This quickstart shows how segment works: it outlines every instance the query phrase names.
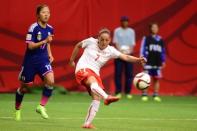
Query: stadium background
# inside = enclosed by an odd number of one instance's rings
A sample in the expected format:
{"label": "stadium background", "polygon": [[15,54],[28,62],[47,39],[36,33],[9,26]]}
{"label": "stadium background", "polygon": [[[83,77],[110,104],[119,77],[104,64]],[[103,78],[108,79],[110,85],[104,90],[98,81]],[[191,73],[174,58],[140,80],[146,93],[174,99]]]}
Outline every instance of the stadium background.
{"label": "stadium background", "polygon": [[[49,23],[55,28],[55,37],[52,46],[53,55],[55,58],[53,65],[57,84],[62,85],[68,90],[83,91],[84,89],[76,84],[74,77],[74,69],[68,66],[68,61],[72,50],[75,44],[79,41],[90,36],[96,36],[98,30],[103,27],[107,27],[112,30],[119,26],[119,16],[126,15],[130,17],[130,26],[135,29],[137,38],[137,45],[135,49],[135,55],[139,55],[139,50],[141,38],[147,33],[147,23],[154,21],[158,22],[161,27],[160,32],[166,42],[167,54],[167,65],[163,72],[164,77],[161,81],[161,94],[166,95],[197,95],[197,41],[196,37],[197,31],[197,17],[196,10],[197,0],[140,0],[136,1],[132,0],[66,0],[62,1],[56,0],[45,1],[39,0],[8,0],[6,1],[1,1],[0,10],[0,92],[12,92],[16,90],[19,85],[17,78],[23,58],[26,46],[25,42],[25,35],[29,26],[35,21],[35,6],[41,3],[45,3],[49,5],[51,10],[51,18]],[[110,61],[102,70],[101,76],[104,80],[104,84],[107,90],[112,93],[114,92],[114,83],[113,79],[114,75],[113,61]],[[135,73],[139,72],[142,69],[135,65]],[[140,93],[135,88],[133,93]]]}

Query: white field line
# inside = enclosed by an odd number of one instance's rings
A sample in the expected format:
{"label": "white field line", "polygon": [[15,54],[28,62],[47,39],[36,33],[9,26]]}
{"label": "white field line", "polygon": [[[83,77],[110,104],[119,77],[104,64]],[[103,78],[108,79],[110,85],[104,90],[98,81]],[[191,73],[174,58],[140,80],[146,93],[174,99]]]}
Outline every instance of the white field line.
{"label": "white field line", "polygon": [[[138,102],[140,103],[129,103],[132,105],[141,105],[145,104],[156,105],[156,104],[161,105],[176,106],[178,105],[179,106],[189,106],[187,105],[192,106],[197,106],[197,104],[192,103],[184,104],[179,103],[181,104],[177,103],[179,104],[174,104],[160,103],[144,103],[140,102],[142,103]],[[73,104],[76,105],[74,104],[83,105],[90,104],[91,102],[92,101],[88,102],[70,102],[64,101],[66,102],[49,102],[52,104]],[[39,103],[39,99],[38,101],[24,101],[24,103],[28,103],[33,104]],[[120,105],[128,105],[128,103],[123,103],[117,102],[116,106],[117,104]],[[0,103],[3,102],[2,100]],[[6,103],[8,102],[6,101],[5,101]]]}
{"label": "white field line", "polygon": [[[113,118],[107,117],[98,117],[94,119],[103,120],[132,120],[147,121],[197,121],[197,118],[137,118],[121,117],[111,117]],[[72,117],[74,118],[68,117],[53,117],[55,118],[50,118],[50,120],[79,120],[84,119],[86,118],[80,117]],[[12,117],[0,117],[0,119],[15,119]],[[25,118],[25,120],[37,119],[39,118],[33,117],[27,117],[29,118]]]}

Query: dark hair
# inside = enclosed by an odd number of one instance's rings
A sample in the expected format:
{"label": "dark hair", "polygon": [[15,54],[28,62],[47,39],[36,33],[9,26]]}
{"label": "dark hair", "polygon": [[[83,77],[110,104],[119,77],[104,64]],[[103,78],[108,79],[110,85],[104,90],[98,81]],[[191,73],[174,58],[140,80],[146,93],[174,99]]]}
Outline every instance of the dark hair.
{"label": "dark hair", "polygon": [[129,21],[129,17],[127,16],[121,16],[120,21],[122,21],[120,22]]}
{"label": "dark hair", "polygon": [[38,5],[36,9],[36,15],[39,15],[41,11],[44,7],[48,7],[48,5],[44,4],[40,4],[42,5]]}
{"label": "dark hair", "polygon": [[99,36],[104,33],[106,33],[110,35],[111,35],[110,30],[107,28],[102,28],[99,32],[98,34]]}

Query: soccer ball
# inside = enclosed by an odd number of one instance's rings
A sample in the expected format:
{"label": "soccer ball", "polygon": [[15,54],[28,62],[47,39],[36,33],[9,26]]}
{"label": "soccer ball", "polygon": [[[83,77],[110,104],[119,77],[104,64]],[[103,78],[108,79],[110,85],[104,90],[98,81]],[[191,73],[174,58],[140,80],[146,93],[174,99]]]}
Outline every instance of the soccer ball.
{"label": "soccer ball", "polygon": [[146,89],[150,86],[151,80],[150,76],[146,73],[142,72],[140,73],[138,73],[134,78],[133,83],[137,89],[142,90]]}

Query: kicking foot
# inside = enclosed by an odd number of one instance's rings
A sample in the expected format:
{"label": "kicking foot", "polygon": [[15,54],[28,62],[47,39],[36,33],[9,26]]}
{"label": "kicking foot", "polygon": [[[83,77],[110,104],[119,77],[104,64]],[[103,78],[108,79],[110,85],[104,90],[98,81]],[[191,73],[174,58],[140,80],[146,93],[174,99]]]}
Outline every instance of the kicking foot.
{"label": "kicking foot", "polygon": [[40,114],[42,117],[42,118],[47,119],[49,118],[48,114],[46,112],[46,108],[44,106],[38,105],[36,109],[36,112]]}
{"label": "kicking foot", "polygon": [[89,129],[96,129],[96,127],[94,125],[90,124],[86,125],[83,125],[82,128]]}
{"label": "kicking foot", "polygon": [[16,110],[15,115],[15,120],[17,121],[21,121],[21,110]]}
{"label": "kicking foot", "polygon": [[107,99],[104,100],[104,104],[107,105],[108,105],[119,100],[120,98],[114,96],[110,96],[110,94]]}

